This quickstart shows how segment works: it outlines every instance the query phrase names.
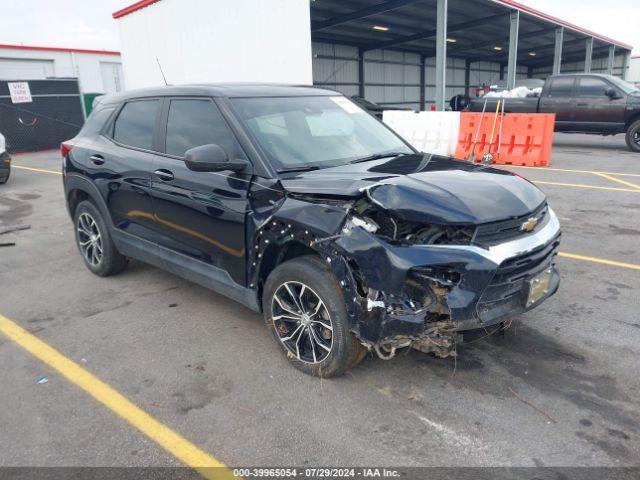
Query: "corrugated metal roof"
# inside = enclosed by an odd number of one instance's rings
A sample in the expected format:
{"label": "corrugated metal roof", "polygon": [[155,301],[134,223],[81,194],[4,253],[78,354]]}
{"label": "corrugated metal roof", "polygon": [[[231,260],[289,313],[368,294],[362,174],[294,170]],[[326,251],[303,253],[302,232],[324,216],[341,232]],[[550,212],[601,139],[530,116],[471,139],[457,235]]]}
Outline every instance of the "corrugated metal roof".
{"label": "corrugated metal roof", "polygon": [[619,46],[625,49],[632,50],[633,46],[616,40],[592,31],[576,25],[569,22],[545,13],[512,0],[491,0],[491,1],[520,10],[522,12],[536,16],[565,27],[612,44]]}
{"label": "corrugated metal roof", "polygon": [[[610,44],[625,50],[632,50],[632,46],[568,22],[512,0],[449,0],[448,11],[448,31],[453,40],[448,47],[448,56],[502,62],[506,62],[508,50],[509,12],[515,9],[521,11],[519,43],[519,64],[535,66],[549,61],[553,56],[555,38],[554,29],[559,26],[564,27],[563,60],[574,60],[584,54],[586,38],[593,37],[596,41],[593,52],[594,58],[607,56]],[[435,49],[435,18],[436,0],[390,0],[374,2],[370,0],[318,0],[310,2],[313,40],[357,46],[366,50],[374,48],[390,48],[430,55]],[[161,0],[142,0],[112,14],[114,18],[121,18]],[[388,28],[388,30],[373,30],[376,25]]]}

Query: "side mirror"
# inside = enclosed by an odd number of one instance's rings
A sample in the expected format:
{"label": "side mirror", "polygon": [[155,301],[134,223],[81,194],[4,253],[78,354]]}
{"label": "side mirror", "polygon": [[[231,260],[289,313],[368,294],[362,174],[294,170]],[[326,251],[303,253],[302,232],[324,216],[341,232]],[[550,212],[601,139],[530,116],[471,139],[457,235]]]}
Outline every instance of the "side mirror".
{"label": "side mirror", "polygon": [[605,90],[605,95],[611,99],[615,99],[619,98],[619,97],[615,89],[611,87],[610,87]]}
{"label": "side mirror", "polygon": [[225,150],[215,144],[210,144],[199,146],[188,150],[185,154],[184,160],[186,165],[190,170],[198,172],[215,172],[229,170],[239,172],[246,170],[250,164],[246,160],[238,159],[230,160]]}

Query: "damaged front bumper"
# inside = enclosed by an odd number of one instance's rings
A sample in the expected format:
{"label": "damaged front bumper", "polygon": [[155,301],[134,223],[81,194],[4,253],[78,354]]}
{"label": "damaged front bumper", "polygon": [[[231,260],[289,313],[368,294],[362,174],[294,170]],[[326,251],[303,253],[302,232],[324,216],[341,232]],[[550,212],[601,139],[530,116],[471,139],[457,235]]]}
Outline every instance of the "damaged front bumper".
{"label": "damaged front bumper", "polygon": [[[361,228],[352,228],[335,242],[348,261],[361,295],[352,296],[353,312],[358,337],[382,356],[392,354],[395,348],[409,346],[445,356],[453,351],[462,331],[487,327],[504,322],[513,316],[534,308],[557,291],[559,284],[559,275],[554,262],[560,240],[560,225],[554,212],[550,209],[545,224],[535,233],[487,248],[471,245],[434,245],[395,247]],[[543,290],[536,292],[535,301],[531,301],[531,282],[539,282],[538,278],[544,278]]]}
{"label": "damaged front bumper", "polygon": [[[537,306],[557,291],[560,279],[554,263],[560,240],[560,224],[551,208],[542,223],[532,232],[487,248],[472,244],[392,244],[354,213],[353,203],[340,200],[281,197],[277,202],[269,197],[259,206],[260,192],[252,193],[255,230],[247,235],[256,239],[248,249],[252,260],[249,267],[250,286],[260,287],[266,262],[275,262],[275,252],[284,251],[289,243],[304,247],[305,253],[312,251],[325,260],[340,283],[353,332],[361,342],[384,358],[390,358],[396,349],[409,346],[444,357],[455,353],[455,346],[465,330],[490,327]],[[545,279],[542,291],[537,287],[535,301],[531,303],[532,282],[542,273]]]}

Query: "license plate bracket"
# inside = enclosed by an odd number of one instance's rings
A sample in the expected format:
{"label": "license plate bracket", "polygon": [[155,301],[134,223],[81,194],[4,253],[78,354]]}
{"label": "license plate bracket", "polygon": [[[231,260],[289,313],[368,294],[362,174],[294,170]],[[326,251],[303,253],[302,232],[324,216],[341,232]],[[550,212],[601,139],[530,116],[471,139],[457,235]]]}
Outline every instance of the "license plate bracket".
{"label": "license plate bracket", "polygon": [[536,275],[528,281],[528,293],[526,303],[526,307],[529,308],[541,299],[549,292],[552,275],[552,269],[550,267]]}

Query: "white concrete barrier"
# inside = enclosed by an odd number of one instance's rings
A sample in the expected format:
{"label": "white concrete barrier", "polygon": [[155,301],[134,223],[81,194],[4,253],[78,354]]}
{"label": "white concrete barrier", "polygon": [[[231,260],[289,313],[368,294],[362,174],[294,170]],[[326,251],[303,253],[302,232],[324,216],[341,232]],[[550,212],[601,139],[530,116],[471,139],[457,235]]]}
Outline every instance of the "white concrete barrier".
{"label": "white concrete barrier", "polygon": [[460,125],[460,112],[434,112],[428,111],[420,112],[388,110],[383,112],[383,121],[391,128],[417,149],[423,152],[448,156],[454,156],[458,141]]}

